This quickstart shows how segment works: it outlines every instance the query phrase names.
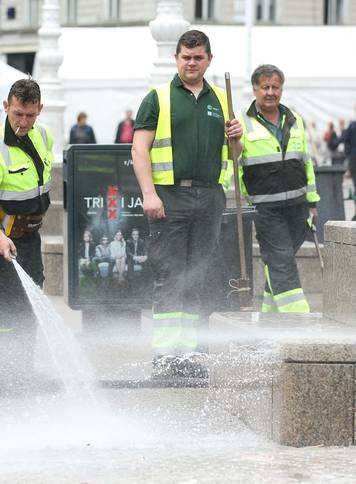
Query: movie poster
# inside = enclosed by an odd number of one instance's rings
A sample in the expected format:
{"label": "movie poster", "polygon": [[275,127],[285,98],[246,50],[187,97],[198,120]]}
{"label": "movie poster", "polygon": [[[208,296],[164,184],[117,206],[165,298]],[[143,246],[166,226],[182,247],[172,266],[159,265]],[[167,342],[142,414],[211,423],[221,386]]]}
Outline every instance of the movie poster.
{"label": "movie poster", "polygon": [[142,196],[133,171],[130,149],[102,150],[98,144],[94,150],[79,150],[75,153],[74,174],[74,215],[75,237],[74,252],[76,259],[74,263],[76,267],[75,277],[77,298],[80,306],[106,303],[114,305],[135,303],[145,307],[151,300],[152,286],[152,276],[149,266],[147,250],[148,225],[143,213]]}

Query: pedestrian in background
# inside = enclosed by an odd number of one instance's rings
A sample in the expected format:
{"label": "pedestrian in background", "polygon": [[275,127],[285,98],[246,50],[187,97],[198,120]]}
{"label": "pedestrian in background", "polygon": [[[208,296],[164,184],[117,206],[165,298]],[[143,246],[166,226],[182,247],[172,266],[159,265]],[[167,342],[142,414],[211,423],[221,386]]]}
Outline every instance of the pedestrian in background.
{"label": "pedestrian in background", "polygon": [[355,210],[355,214],[352,220],[356,220],[356,122],[354,119],[349,125],[346,130],[342,134],[340,140],[344,145],[345,154],[348,159],[348,167],[353,183],[354,190]]}
{"label": "pedestrian in background", "polygon": [[144,211],[148,218],[150,232],[148,258],[154,274],[153,319],[154,324],[152,341],[154,376],[172,376],[207,377],[207,372],[198,354],[198,329],[204,323],[206,316],[202,303],[203,293],[206,288],[207,270],[216,251],[225,201],[223,185],[227,180],[228,157],[227,136],[241,138],[242,131],[237,119],[229,122],[226,95],[224,91],[207,82],[204,75],[211,62],[212,57],[209,39],[203,32],[192,30],[182,35],[177,44],[175,57],[178,71],[171,82],[155,88],[143,99],[136,117],[132,154],[134,168],[143,196]]}
{"label": "pedestrian in background", "polygon": [[325,143],[326,147],[326,156],[330,163],[334,164],[337,157],[337,150],[339,142],[339,138],[336,132],[334,122],[330,121],[324,134],[323,139]]}
{"label": "pedestrian in background", "polygon": [[69,144],[95,144],[96,140],[93,128],[87,124],[87,114],[84,112],[80,112],[77,117],[77,124],[71,127],[70,133]]}
{"label": "pedestrian in background", "polygon": [[133,114],[132,110],[127,110],[125,115],[125,119],[120,122],[118,126],[117,131],[115,138],[115,143],[131,143],[133,139],[134,129],[134,123]]}

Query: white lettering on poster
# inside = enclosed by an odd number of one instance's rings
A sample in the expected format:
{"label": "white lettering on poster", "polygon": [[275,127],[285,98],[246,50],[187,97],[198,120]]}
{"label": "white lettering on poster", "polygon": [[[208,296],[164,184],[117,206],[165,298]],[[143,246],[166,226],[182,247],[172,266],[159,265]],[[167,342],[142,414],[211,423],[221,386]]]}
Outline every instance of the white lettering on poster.
{"label": "white lettering on poster", "polygon": [[[127,201],[126,197],[122,196],[119,203],[122,209],[123,208],[130,208],[128,209],[140,207],[143,208],[143,202],[141,198],[142,197],[130,197]],[[103,208],[104,206],[104,197],[100,196],[101,197],[84,197],[85,204],[87,209]]]}

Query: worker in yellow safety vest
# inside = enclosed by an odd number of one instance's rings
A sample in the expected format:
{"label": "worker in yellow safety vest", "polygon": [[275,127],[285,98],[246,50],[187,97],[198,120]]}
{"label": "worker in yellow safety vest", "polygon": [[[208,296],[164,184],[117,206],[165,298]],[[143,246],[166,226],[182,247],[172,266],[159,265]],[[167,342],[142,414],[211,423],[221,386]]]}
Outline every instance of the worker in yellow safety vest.
{"label": "worker in yellow safety vest", "polygon": [[262,312],[309,312],[309,306],[301,286],[295,258],[295,254],[304,241],[310,226],[309,220],[317,216],[316,203],[320,198],[316,191],[315,178],[312,160],[308,150],[304,123],[300,115],[280,103],[284,81],[284,73],[274,65],[261,65],[253,73],[251,79],[255,99],[250,106],[238,115],[243,128],[243,135],[241,139],[243,146],[239,172],[242,192],[250,204],[256,205],[257,213],[255,220],[256,234],[260,247],[261,256],[265,266],[266,283],[262,307]]}
{"label": "worker in yellow safety vest", "polygon": [[[33,364],[33,354],[35,341],[36,321],[29,302],[11,260],[16,257],[18,262],[38,286],[42,287],[44,279],[39,230],[42,223],[42,219],[50,204],[49,193],[51,182],[51,170],[53,158],[53,140],[49,128],[34,123],[42,110],[40,86],[32,79],[22,79],[15,82],[10,89],[7,101],[4,101],[4,109],[7,115],[4,126],[0,128],[0,284],[1,300],[0,323],[0,346],[2,342],[0,365],[0,376],[15,367],[23,373],[29,373]],[[20,352],[9,356],[12,362],[7,368],[4,354],[9,354],[10,348],[15,348],[15,341]]]}
{"label": "worker in yellow safety vest", "polygon": [[178,42],[175,55],[178,72],[170,83],[154,88],[143,100],[136,117],[132,154],[135,173],[142,191],[144,211],[148,218],[150,231],[148,243],[148,262],[152,268],[154,276],[153,309],[153,337],[152,341],[154,377],[207,377],[207,371],[199,356],[198,333],[204,319],[203,294],[207,284],[207,270],[211,261],[215,257],[225,199],[223,187],[231,175],[227,146],[227,135],[239,139],[242,133],[241,127],[237,120],[228,121],[226,94],[223,90],[207,82],[204,75],[212,60],[209,39],[203,32],[192,30],[182,35]]}

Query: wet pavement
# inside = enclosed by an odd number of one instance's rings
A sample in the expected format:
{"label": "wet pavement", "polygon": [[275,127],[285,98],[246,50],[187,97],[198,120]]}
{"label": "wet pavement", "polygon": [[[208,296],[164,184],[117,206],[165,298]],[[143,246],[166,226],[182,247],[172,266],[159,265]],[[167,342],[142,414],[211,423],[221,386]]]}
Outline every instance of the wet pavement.
{"label": "wet pavement", "polygon": [[0,423],[2,428],[0,450],[0,483],[55,484],[178,483],[184,484],[217,483],[265,483],[278,484],[301,483],[355,483],[356,469],[356,448],[289,448],[280,446],[263,439],[249,431],[239,419],[238,413],[232,411],[226,391],[210,389],[151,389],[122,390],[101,390],[97,396],[105,401],[95,408],[77,408],[58,397],[39,395],[11,402],[11,419],[2,412]]}
{"label": "wet pavement", "polygon": [[[282,447],[252,432],[244,425],[239,412],[244,401],[243,389],[203,387],[193,388],[149,387],[150,364],[149,333],[136,328],[126,332],[121,328],[107,328],[99,333],[82,331],[80,312],[71,312],[60,298],[52,298],[57,309],[74,332],[95,369],[97,381],[145,381],[146,385],[136,388],[125,388],[121,385],[96,385],[93,399],[83,392],[79,402],[76,394],[63,395],[58,389],[47,391],[52,387],[29,385],[21,392],[0,393],[0,484],[60,484],[173,483],[185,484],[216,483],[269,483],[274,484],[317,483],[356,484],[356,447],[340,448],[309,447],[305,448]],[[38,350],[38,367],[51,378],[51,370],[43,350]]]}

